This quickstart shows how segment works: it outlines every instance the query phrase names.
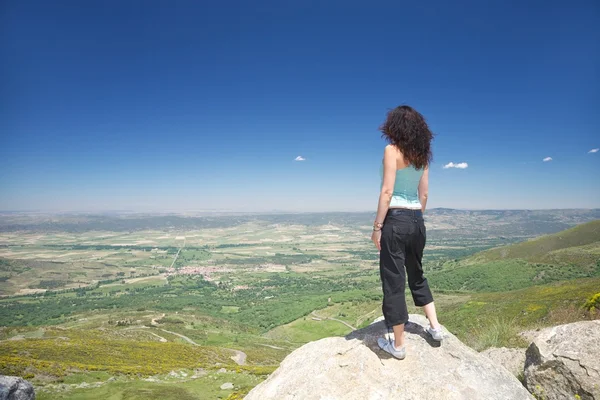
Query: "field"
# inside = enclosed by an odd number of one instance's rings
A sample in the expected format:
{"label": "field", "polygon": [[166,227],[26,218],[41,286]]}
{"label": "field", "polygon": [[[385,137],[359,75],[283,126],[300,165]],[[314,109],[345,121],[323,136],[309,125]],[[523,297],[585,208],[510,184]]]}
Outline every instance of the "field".
{"label": "field", "polygon": [[[39,399],[240,398],[272,372],[286,355],[306,342],[334,335],[343,335],[367,325],[382,314],[377,252],[369,241],[372,213],[324,214],[184,216],[172,215],[58,215],[7,214],[0,217],[0,373],[20,375],[35,383]],[[597,316],[595,311],[582,308],[586,301],[600,290],[600,257],[597,224],[600,210],[522,211],[465,211],[438,209],[427,213],[428,241],[424,266],[434,291],[442,323],[466,343],[479,350],[492,346],[523,346],[519,331]],[[533,240],[529,239],[557,232],[561,234]]]}

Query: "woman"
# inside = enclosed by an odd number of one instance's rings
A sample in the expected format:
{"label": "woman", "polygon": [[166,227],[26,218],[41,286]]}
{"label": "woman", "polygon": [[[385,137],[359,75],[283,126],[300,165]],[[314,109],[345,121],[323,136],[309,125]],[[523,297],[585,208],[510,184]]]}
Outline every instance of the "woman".
{"label": "woman", "polygon": [[409,320],[405,296],[406,275],[415,305],[422,306],[431,326],[427,330],[434,340],[440,341],[444,338],[438,321],[432,295],[423,273],[421,261],[426,240],[426,231],[423,218],[428,196],[428,180],[429,164],[432,158],[430,145],[433,135],[421,114],[409,106],[404,105],[391,110],[380,129],[389,143],[385,148],[383,163],[383,179],[377,212],[372,235],[372,239],[380,252],[380,274],[383,291],[383,304],[382,309],[387,327],[393,328],[394,340],[378,339],[378,344],[382,349],[398,359],[405,359],[406,352],[404,344],[404,324]]}

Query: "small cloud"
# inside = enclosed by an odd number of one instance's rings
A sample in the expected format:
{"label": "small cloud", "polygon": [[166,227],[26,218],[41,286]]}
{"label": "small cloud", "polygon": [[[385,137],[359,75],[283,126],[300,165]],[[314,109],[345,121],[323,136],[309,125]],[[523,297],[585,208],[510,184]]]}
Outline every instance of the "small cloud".
{"label": "small cloud", "polygon": [[553,160],[551,157],[547,157],[543,159],[543,162],[548,162]]}
{"label": "small cloud", "polygon": [[598,153],[596,152],[600,151],[600,148],[593,148],[595,149],[591,149],[588,153]]}
{"label": "small cloud", "polygon": [[295,161],[305,161],[305,158],[301,156],[297,156],[295,159]]}
{"label": "small cloud", "polygon": [[468,165],[466,162],[456,163],[451,162],[443,166],[444,169],[453,168],[461,169],[465,169],[469,166]]}

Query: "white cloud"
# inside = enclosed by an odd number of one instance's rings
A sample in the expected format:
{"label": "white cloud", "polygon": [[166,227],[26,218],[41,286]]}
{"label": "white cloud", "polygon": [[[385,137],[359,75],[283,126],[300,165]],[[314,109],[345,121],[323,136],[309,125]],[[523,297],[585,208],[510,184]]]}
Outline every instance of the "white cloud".
{"label": "white cloud", "polygon": [[305,158],[301,156],[297,156],[295,159],[295,161],[305,161]]}
{"label": "white cloud", "polygon": [[543,162],[548,162],[553,160],[551,157],[547,157],[543,159]]}
{"label": "white cloud", "polygon": [[469,166],[468,165],[466,162],[456,163],[451,162],[443,166],[444,169],[453,168],[461,169],[465,169]]}
{"label": "white cloud", "polygon": [[596,152],[600,151],[600,148],[593,148],[595,149],[591,149],[588,153],[598,153]]}

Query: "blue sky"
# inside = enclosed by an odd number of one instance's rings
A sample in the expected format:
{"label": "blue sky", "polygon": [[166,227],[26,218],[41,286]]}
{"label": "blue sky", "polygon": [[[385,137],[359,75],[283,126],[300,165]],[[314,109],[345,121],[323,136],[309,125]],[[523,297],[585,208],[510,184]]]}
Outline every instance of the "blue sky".
{"label": "blue sky", "polygon": [[[184,210],[289,211],[376,210],[380,167],[384,144],[377,129],[388,109],[407,102],[423,113],[436,135],[430,177],[430,206],[461,208],[600,208],[600,153],[588,153],[600,146],[600,7],[594,0],[562,1],[460,1],[456,2],[248,1],[215,2],[201,1],[33,1],[3,1],[0,12],[0,210],[127,210],[149,211]],[[468,168],[443,168],[449,163],[468,163]]]}

